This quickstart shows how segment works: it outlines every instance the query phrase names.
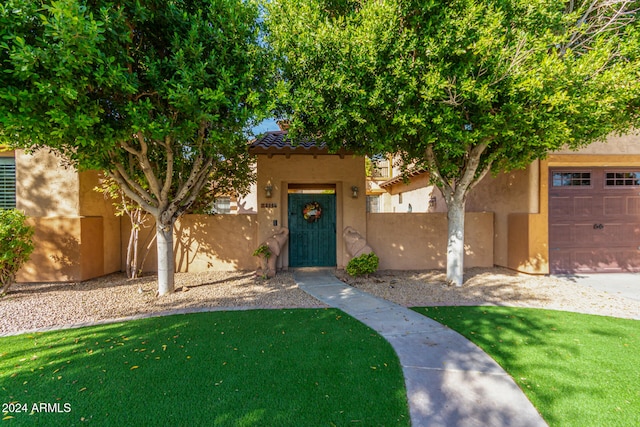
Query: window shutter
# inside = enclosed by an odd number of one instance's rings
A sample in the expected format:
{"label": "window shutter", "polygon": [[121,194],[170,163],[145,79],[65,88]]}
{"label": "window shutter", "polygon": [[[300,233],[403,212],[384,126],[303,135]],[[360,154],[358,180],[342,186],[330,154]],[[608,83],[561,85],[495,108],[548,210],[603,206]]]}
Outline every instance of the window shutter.
{"label": "window shutter", "polygon": [[0,208],[11,209],[16,207],[16,174],[15,159],[11,157],[0,157]]}

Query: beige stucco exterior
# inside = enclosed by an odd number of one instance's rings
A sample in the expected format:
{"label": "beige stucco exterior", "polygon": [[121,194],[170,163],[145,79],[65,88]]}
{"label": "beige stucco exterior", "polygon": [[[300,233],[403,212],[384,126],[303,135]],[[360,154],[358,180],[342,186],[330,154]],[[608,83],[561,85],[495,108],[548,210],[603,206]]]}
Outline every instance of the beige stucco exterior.
{"label": "beige stucco exterior", "polygon": [[[373,213],[367,215],[367,224],[369,232],[367,236],[368,242],[380,259],[379,269],[402,270],[421,270],[446,268],[447,228],[447,218],[445,213]],[[464,262],[466,267],[493,267],[493,214],[470,212],[465,216],[465,253]]]}
{"label": "beige stucco exterior", "polygon": [[[550,168],[571,166],[580,167],[640,167],[640,136],[636,134],[611,137],[607,142],[594,143],[578,151],[563,150],[550,154],[546,160],[535,161],[525,169],[485,177],[470,193],[466,206],[467,214],[474,212],[493,212],[493,264],[532,274],[549,274],[548,182]],[[407,212],[408,203],[412,205],[412,215],[424,212],[446,212],[446,206],[439,190],[428,184],[428,174],[424,173],[411,178],[409,183],[398,182],[387,188],[389,194],[384,197],[383,209],[388,212]],[[470,238],[468,227],[466,239]],[[398,203],[402,194],[402,204]]]}
{"label": "beige stucco exterior", "polygon": [[[605,142],[594,143],[578,151],[564,150],[552,153],[544,160],[539,162],[537,179],[530,178],[530,182],[538,182],[538,204],[537,209],[532,209],[527,213],[510,213],[508,217],[508,243],[509,253],[507,267],[523,272],[537,274],[549,274],[549,226],[548,222],[549,208],[549,169],[556,167],[640,167],[640,134],[635,133],[622,136],[613,136]],[[534,185],[529,188],[535,190]]]}
{"label": "beige stucco exterior", "polygon": [[35,227],[34,243],[35,249],[29,261],[18,274],[17,280],[33,282],[48,281],[71,281],[86,280],[120,270],[120,218],[115,216],[111,203],[92,190],[98,183],[98,174],[92,171],[79,173],[72,167],[64,164],[57,155],[42,149],[30,155],[20,149],[6,154],[16,157],[16,208],[25,212]]}
{"label": "beige stucco exterior", "polygon": [[42,218],[30,218],[29,222],[35,227],[35,233],[33,238],[35,249],[28,262],[20,271],[16,281],[32,282],[55,281],[78,281],[105,275],[102,234],[103,225],[102,218],[40,217]]}
{"label": "beige stucco exterior", "polygon": [[[336,228],[338,237],[336,243],[337,267],[343,269],[350,259],[340,236],[343,229],[347,226],[355,228],[361,235],[366,236],[367,230],[365,192],[365,166],[363,157],[350,155],[317,155],[293,154],[289,156],[276,154],[272,156],[266,155],[258,155],[257,172],[258,242],[263,242],[280,227],[288,227],[288,193],[289,185],[300,184],[335,187],[336,195]],[[278,261],[278,267],[288,267],[288,253],[286,249]],[[273,186],[272,198],[266,197],[265,188],[268,182]],[[357,186],[360,191],[359,198],[352,198],[351,186]]]}
{"label": "beige stucco exterior", "polygon": [[[275,154],[257,154],[256,208],[237,215],[187,215],[176,224],[174,244],[177,271],[252,270],[258,266],[258,259],[252,256],[253,250],[281,227],[288,227],[288,191],[290,187],[333,188],[336,195],[336,266],[343,269],[350,259],[342,238],[342,230],[349,225],[360,233],[379,256],[381,269],[418,269],[445,268],[446,208],[439,191],[430,186],[426,174],[415,176],[409,185],[398,183],[388,189],[391,203],[396,203],[399,193],[403,194],[403,209],[396,207],[396,212],[367,214],[365,196],[368,190],[363,156],[279,153]],[[21,281],[73,281],[84,280],[123,270],[129,231],[128,219],[115,216],[112,202],[93,190],[100,180],[97,172],[79,172],[63,166],[55,155],[42,150],[33,155],[17,152],[0,152],[0,156],[16,156],[17,207],[26,213],[36,228],[36,250],[17,278]],[[640,167],[640,135],[628,135],[592,145],[578,152],[562,151],[550,154],[547,159],[534,162],[525,169],[487,177],[472,191],[467,202],[465,267],[504,265],[518,271],[535,274],[549,274],[548,222],[549,204],[549,169],[556,167]],[[155,271],[156,254],[154,245],[146,261],[146,271]],[[287,246],[278,259],[278,268],[287,268],[289,263]],[[142,232],[141,245],[146,244],[146,234],[155,233],[151,220],[150,227]],[[351,189],[354,185],[359,188],[359,195],[354,199]],[[272,186],[271,198],[264,191],[268,183]],[[406,213],[406,205],[412,203],[412,213]]]}
{"label": "beige stucco exterior", "polygon": [[[258,260],[251,255],[257,246],[257,214],[221,215],[187,215],[183,216],[176,222],[174,230],[174,243],[175,265],[177,272],[203,272],[211,270],[223,271],[252,270],[256,268]],[[155,233],[155,227],[153,219],[149,218],[140,232],[139,239],[139,255],[141,260],[144,256],[147,245],[151,243],[143,268],[143,272],[155,272],[157,268],[157,249],[152,237]],[[131,226],[125,217],[122,226],[122,245],[120,249],[121,259],[121,270],[125,270],[128,240]]]}

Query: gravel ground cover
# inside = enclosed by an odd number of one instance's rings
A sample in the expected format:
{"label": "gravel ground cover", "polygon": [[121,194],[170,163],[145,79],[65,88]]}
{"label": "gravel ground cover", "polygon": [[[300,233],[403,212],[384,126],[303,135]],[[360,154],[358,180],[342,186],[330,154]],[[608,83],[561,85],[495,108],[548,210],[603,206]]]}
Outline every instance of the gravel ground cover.
{"label": "gravel ground cover", "polygon": [[336,275],[345,282],[364,291],[407,307],[471,305],[490,305],[541,308],[634,319],[640,319],[640,302],[620,297],[575,283],[571,279],[548,276],[535,276],[519,273],[503,268],[472,268],[465,271],[465,284],[461,287],[450,286],[446,284],[446,274],[442,271],[381,271],[367,278],[362,277],[351,278],[343,271],[337,271]]}
{"label": "gravel ground cover", "polygon": [[[221,310],[259,308],[301,308],[326,307],[322,303],[298,289],[290,272],[280,272],[274,279],[264,280],[256,277],[253,272],[176,273],[176,293],[162,297],[156,297],[156,276],[129,280],[121,273],[79,283],[15,284],[6,296],[0,298],[0,335],[29,330],[44,329],[110,320],[133,316],[139,317],[171,311]],[[405,306],[466,305],[499,305],[544,308],[627,318],[640,318],[640,302],[618,297],[573,283],[567,279],[519,274],[506,269],[470,269],[465,273],[466,283],[460,288],[446,286],[444,271],[380,271],[366,278],[352,278],[339,269],[335,274],[342,280],[359,289]]]}

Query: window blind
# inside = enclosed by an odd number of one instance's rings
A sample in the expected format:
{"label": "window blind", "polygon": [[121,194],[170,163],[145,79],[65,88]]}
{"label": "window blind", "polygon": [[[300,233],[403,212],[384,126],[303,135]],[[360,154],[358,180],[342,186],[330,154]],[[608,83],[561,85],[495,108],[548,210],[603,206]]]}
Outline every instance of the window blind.
{"label": "window blind", "polygon": [[11,209],[16,207],[16,174],[15,159],[11,157],[0,157],[0,208]]}

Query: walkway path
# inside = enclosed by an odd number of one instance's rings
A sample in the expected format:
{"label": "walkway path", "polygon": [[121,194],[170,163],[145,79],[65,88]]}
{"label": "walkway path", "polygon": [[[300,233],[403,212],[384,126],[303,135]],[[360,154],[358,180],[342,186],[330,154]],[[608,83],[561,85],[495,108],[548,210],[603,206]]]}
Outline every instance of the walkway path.
{"label": "walkway path", "polygon": [[331,306],[338,308],[369,326],[390,342],[399,357],[405,378],[412,425],[430,427],[515,426],[522,427],[547,425],[536,410],[508,374],[482,350],[457,333],[428,318],[406,308],[355,289],[338,280],[330,269],[300,269],[294,271],[294,278],[302,290]]}

